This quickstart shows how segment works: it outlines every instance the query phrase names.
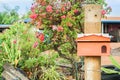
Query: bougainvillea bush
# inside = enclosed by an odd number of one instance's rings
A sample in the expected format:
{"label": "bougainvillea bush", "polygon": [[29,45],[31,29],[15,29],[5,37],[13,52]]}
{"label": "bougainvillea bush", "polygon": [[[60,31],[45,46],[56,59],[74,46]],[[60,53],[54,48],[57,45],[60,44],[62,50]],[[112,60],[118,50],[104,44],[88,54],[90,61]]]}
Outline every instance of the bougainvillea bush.
{"label": "bougainvillea bush", "polygon": [[[75,63],[76,59],[76,44],[75,40],[77,36],[77,33],[81,33],[82,31],[83,14],[82,11],[83,11],[80,4],[81,2],[82,1],[66,0],[65,1],[59,0],[35,0],[35,1],[31,8],[31,13],[30,17],[32,20],[32,24],[36,26],[37,28],[42,29],[43,29],[43,33],[39,33],[44,35],[44,39],[43,44],[48,46],[43,50],[49,49],[53,49],[58,52],[61,57],[68,60],[73,67],[74,67],[74,61]],[[71,73],[75,74],[74,73],[74,68],[73,69]]]}

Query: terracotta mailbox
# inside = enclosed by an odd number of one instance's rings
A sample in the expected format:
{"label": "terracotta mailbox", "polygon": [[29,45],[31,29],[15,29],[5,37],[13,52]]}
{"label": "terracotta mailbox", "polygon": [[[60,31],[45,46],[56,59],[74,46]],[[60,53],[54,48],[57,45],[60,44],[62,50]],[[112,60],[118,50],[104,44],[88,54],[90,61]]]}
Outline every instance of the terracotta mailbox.
{"label": "terracotta mailbox", "polygon": [[97,34],[81,34],[83,35],[79,35],[76,41],[77,41],[77,52],[78,56],[103,56],[110,55],[110,39],[108,35],[106,36],[107,35]]}

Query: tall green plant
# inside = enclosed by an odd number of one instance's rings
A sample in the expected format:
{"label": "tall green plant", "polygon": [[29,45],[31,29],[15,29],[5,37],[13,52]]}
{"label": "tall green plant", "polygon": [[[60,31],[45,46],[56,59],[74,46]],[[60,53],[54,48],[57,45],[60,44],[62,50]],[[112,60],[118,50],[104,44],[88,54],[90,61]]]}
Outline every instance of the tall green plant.
{"label": "tall green plant", "polygon": [[19,8],[15,7],[15,9],[8,9],[7,5],[5,8],[6,11],[0,12],[0,24],[11,24],[16,21],[19,20],[19,15],[17,11]]}
{"label": "tall green plant", "polygon": [[[47,49],[43,49],[47,46],[37,38],[36,37],[35,32],[33,27],[28,24],[20,23],[15,23],[10,27],[11,28],[6,30],[0,38],[2,42],[1,43],[1,50],[2,52],[0,54],[0,65],[1,69],[2,69],[3,64],[7,62],[14,66],[15,68],[19,68],[25,71],[27,75],[30,79],[35,80],[35,79],[39,80],[41,75],[45,74],[42,68],[50,69],[50,67],[56,66],[56,60],[59,56],[57,52],[53,50],[49,50],[45,51]],[[56,72],[53,74],[60,75],[55,69],[52,69]],[[58,77],[57,75],[56,78]]]}
{"label": "tall green plant", "polygon": [[1,70],[3,65],[3,64],[7,62],[11,64],[17,68],[19,65],[19,69],[20,68],[25,65],[20,62],[25,62],[28,58],[32,56],[36,56],[35,53],[36,55],[39,51],[39,49],[31,47],[33,46],[33,44],[37,41],[37,37],[36,39],[35,34],[33,34],[30,30],[31,28],[29,24],[19,23],[14,23],[11,27],[10,25],[10,29],[5,30],[2,34],[3,35],[0,35],[1,44],[0,47],[1,45],[0,51],[1,49],[0,56],[1,57],[0,60],[1,58],[0,63]]}
{"label": "tall green plant", "polygon": [[1,45],[2,46],[1,50],[2,48],[2,54],[4,54],[3,57],[4,55],[4,60],[3,58],[4,62],[8,62],[14,65],[14,66],[18,66],[17,65],[20,59],[21,53],[21,41],[20,43],[22,34],[26,27],[22,27],[26,25],[22,24],[16,23],[10,27],[11,28],[5,31],[4,32],[2,36],[1,34],[1,40],[3,41]]}

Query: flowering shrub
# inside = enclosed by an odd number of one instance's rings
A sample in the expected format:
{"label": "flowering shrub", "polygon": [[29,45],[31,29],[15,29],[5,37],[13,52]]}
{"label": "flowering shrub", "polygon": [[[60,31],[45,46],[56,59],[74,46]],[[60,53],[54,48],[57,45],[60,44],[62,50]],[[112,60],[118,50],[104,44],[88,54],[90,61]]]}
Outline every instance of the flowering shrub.
{"label": "flowering shrub", "polygon": [[[58,49],[58,47],[61,47],[59,46],[65,43],[68,42],[72,45],[75,45],[75,42],[72,41],[77,37],[77,33],[81,31],[82,30],[82,26],[81,26],[83,19],[83,14],[81,13],[82,9],[80,6],[80,1],[72,1],[68,0],[64,1],[58,0],[54,1],[50,0],[36,0],[34,4],[32,5],[31,9],[31,13],[30,18],[32,19],[32,23],[36,26],[41,29],[41,28],[43,29],[44,27],[44,33],[39,36],[40,41],[43,42],[43,39],[45,44],[49,44],[50,48]],[[75,47],[76,46],[72,47],[75,48]],[[44,34],[44,38],[43,36]],[[75,50],[74,48],[73,50]],[[71,43],[72,42],[74,43]]]}
{"label": "flowering shrub", "polygon": [[[35,0],[35,1],[31,8],[31,13],[30,18],[32,19],[32,23],[40,29],[44,29],[43,33],[44,37],[45,38],[40,41],[43,42],[48,45],[49,43],[50,48],[57,48],[61,45],[67,42],[68,42],[72,45],[75,45],[75,43],[74,41],[77,36],[77,33],[79,33],[83,32],[82,24],[83,22],[83,17],[84,17],[82,8],[81,7],[81,2],[82,4],[83,0],[78,0],[80,1],[74,0],[76,1],[68,0],[63,1],[61,0]],[[97,4],[101,4],[103,5],[105,4],[104,0],[97,0],[99,1],[93,0],[85,0],[84,2]],[[111,7],[105,7],[101,12],[102,16],[104,16],[112,11]],[[75,50],[75,46],[71,49]]]}
{"label": "flowering shrub", "polygon": [[[43,50],[55,49],[53,50],[57,51],[62,58],[66,59],[74,66],[74,63],[77,56],[75,56],[76,54],[76,44],[75,40],[77,36],[77,32],[78,33],[82,32],[82,25],[81,27],[83,20],[83,15],[82,11],[83,11],[80,5],[81,1],[74,1],[68,0],[64,1],[60,0],[35,0],[35,1],[31,8],[31,13],[30,17],[32,20],[32,24],[36,26],[40,29],[43,29],[43,33],[37,33],[36,35],[40,40],[41,44],[45,45],[41,48],[43,48]],[[73,75],[74,75],[74,72],[73,73],[72,71]],[[74,71],[74,67],[73,69],[73,71]]]}

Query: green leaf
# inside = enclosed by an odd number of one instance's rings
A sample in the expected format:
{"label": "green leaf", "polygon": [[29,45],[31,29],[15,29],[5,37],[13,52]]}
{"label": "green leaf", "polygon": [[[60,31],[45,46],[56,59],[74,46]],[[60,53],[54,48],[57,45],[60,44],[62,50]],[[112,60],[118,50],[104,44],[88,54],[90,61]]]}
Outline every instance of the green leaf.
{"label": "green leaf", "polygon": [[120,69],[120,64],[112,57],[114,56],[110,56],[110,59],[113,65]]}
{"label": "green leaf", "polygon": [[119,71],[117,71],[109,69],[103,67],[100,69],[106,73],[111,74],[115,73],[119,73]]}

